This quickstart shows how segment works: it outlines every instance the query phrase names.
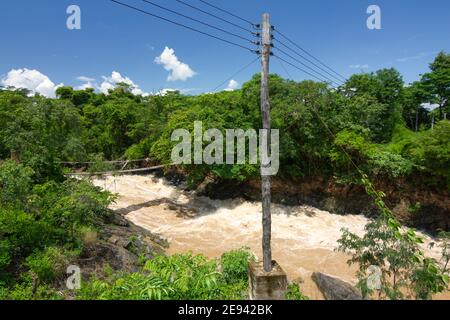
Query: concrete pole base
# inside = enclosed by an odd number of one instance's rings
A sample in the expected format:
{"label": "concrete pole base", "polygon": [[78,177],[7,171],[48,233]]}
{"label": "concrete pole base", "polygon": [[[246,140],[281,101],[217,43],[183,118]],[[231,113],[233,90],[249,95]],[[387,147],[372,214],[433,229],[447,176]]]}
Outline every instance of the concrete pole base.
{"label": "concrete pole base", "polygon": [[263,264],[262,262],[253,262],[249,264],[249,288],[250,300],[285,300],[285,295],[287,291],[288,284],[287,275],[276,261],[272,262],[273,267],[272,271],[268,273],[264,271]]}

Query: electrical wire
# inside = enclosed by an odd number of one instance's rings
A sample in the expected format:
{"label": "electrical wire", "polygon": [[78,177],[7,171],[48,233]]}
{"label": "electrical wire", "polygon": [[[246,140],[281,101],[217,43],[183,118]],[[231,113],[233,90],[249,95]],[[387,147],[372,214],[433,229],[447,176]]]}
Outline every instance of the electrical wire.
{"label": "electrical wire", "polygon": [[288,78],[293,79],[293,78],[290,73],[287,69],[283,63],[280,59],[277,59],[277,60],[285,72],[287,74]]}
{"label": "electrical wire", "polygon": [[340,82],[342,82],[342,80],[338,77],[334,75],[330,72],[318,65],[295,50],[281,41],[275,38],[274,37],[274,41],[294,53],[300,57],[313,65],[317,68],[324,72],[336,80]]}
{"label": "electrical wire", "polygon": [[213,17],[226,23],[233,26],[241,29],[242,30],[252,33],[252,31],[246,28],[227,20],[221,17],[204,10],[188,3],[184,1],[180,0],[175,0],[178,2],[193,9],[208,15]]}
{"label": "electrical wire", "polygon": [[231,12],[209,3],[209,2],[202,0],[197,0],[215,9],[228,14],[240,20],[250,24],[250,25],[254,26],[256,25],[252,22],[237,15]]}
{"label": "electrical wire", "polygon": [[[323,127],[327,130],[330,135],[334,142],[335,141],[337,137],[336,136],[331,129],[313,106],[312,108],[310,108],[315,114],[321,123]],[[342,145],[338,145],[339,147],[346,156],[351,163],[355,168],[358,173],[360,174],[362,178],[366,178],[365,174],[364,173],[355,162],[350,155],[345,149]]]}
{"label": "electrical wire", "polygon": [[319,82],[324,82],[323,79],[318,78],[318,77],[311,73],[303,69],[288,61],[274,54],[273,56],[278,59],[279,59],[284,62],[297,69],[309,75],[317,80],[321,81]]}
{"label": "electrical wire", "polygon": [[257,58],[253,60],[248,64],[246,65],[235,73],[220,84],[212,90],[212,92],[216,92],[216,90],[217,90],[225,84],[230,81],[235,77],[244,71],[252,65],[258,60],[260,59],[259,55]]}
{"label": "electrical wire", "polygon": [[110,0],[110,1],[122,6],[126,7],[153,17],[173,24],[187,29],[204,35],[215,39],[226,43],[249,51],[253,53],[257,53],[257,51],[242,45],[222,38],[218,36],[212,35],[208,33],[194,28],[183,24],[178,22],[173,21],[169,19],[149,12],[130,5],[116,0]]}
{"label": "electrical wire", "polygon": [[273,30],[282,37],[293,45],[312,58],[335,74],[340,77],[345,81],[349,80],[348,79],[340,74],[324,63],[306,50],[297,44],[282,33],[277,29]]}
{"label": "electrical wire", "polygon": [[183,14],[174,10],[167,8],[148,0],[141,0],[144,2],[158,8],[174,14],[190,20],[201,24],[227,34],[241,39],[245,41],[247,41],[251,43],[255,43],[252,40],[234,33],[226,30],[222,28],[214,26],[210,24],[197,19]]}
{"label": "electrical wire", "polygon": [[341,83],[337,83],[336,81],[332,80],[326,76],[325,76],[321,73],[317,71],[311,67],[307,65],[298,59],[294,57],[285,51],[279,48],[274,48],[290,58],[299,63],[303,66],[307,68],[316,74],[323,78],[322,81],[321,79],[322,82],[324,78],[327,82],[328,81],[333,84],[341,85]]}

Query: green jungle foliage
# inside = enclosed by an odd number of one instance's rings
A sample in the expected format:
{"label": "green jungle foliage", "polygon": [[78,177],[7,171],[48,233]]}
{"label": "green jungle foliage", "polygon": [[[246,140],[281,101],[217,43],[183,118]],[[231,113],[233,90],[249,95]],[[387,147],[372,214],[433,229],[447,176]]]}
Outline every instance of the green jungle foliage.
{"label": "green jungle foliage", "polygon": [[[356,164],[373,179],[395,179],[415,176],[415,181],[438,188],[450,188],[449,121],[444,120],[445,114],[450,115],[449,96],[449,56],[442,52],[430,66],[430,71],[419,81],[407,86],[396,69],[384,69],[374,73],[353,75],[342,87],[332,90],[324,84],[310,81],[297,82],[283,79],[276,75],[270,75],[270,96],[273,128],[280,129],[281,167],[279,177],[333,177],[338,181],[357,182],[353,166],[344,154],[344,149]],[[42,182],[50,179],[63,181],[63,172],[58,161],[91,161],[99,164],[104,160],[153,158],[164,164],[171,164],[171,151],[178,141],[170,141],[174,129],[187,129],[193,134],[194,121],[203,121],[203,131],[215,127],[223,132],[227,129],[259,129],[261,125],[259,102],[260,96],[259,74],[255,76],[239,90],[194,96],[186,96],[176,92],[146,97],[132,95],[127,85],[122,84],[110,91],[108,95],[95,93],[92,89],[77,91],[69,87],[58,88],[56,99],[48,99],[38,95],[30,96],[26,90],[0,90],[0,158],[9,158],[12,153],[17,155],[25,166],[33,169],[32,180]],[[258,165],[185,165],[185,169],[193,183],[199,183],[208,175],[218,178],[244,180],[258,176]],[[434,103],[437,107],[433,112],[424,108],[424,103]],[[94,169],[108,169],[98,165]]]}
{"label": "green jungle foliage", "polygon": [[[94,279],[83,284],[76,298],[84,300],[237,300],[248,299],[248,264],[255,258],[244,248],[223,254],[220,260],[209,260],[202,255],[179,254],[168,257],[160,256],[146,262],[142,272],[130,274],[114,274],[104,280]],[[308,299],[301,292],[298,285],[290,284],[285,299],[292,300],[304,300]]]}
{"label": "green jungle foliage", "polygon": [[[172,132],[179,128],[193,131],[194,121],[203,121],[203,129],[257,129],[261,127],[259,74],[255,76],[239,90],[188,97],[177,92],[146,97],[133,95],[126,84],[119,85],[107,95],[96,93],[91,89],[78,91],[68,87],[59,88],[55,99],[34,95],[22,89],[6,88],[0,90],[0,299],[61,299],[54,286],[62,277],[65,267],[81,253],[86,234],[92,234],[109,213],[107,208],[116,198],[85,181],[65,178],[65,169],[59,162],[93,161],[91,172],[112,170],[103,160],[151,158],[163,164],[171,164],[171,150],[178,142],[171,141]],[[287,178],[320,176],[347,183],[362,183],[355,164],[372,180],[407,179],[426,187],[450,191],[450,122],[444,118],[450,113],[450,55],[441,52],[420,80],[407,86],[396,69],[384,69],[375,73],[354,75],[339,89],[331,89],[325,84],[309,81],[297,82],[270,75],[270,91],[273,128],[280,129],[280,177]],[[130,274],[113,274],[107,279],[94,279],[83,283],[78,299],[239,299],[245,297],[247,286],[247,265],[251,257],[244,249],[224,254],[220,261],[208,260],[203,256],[178,255],[146,261],[141,272]],[[403,298],[403,285],[413,290],[415,298],[426,298],[443,287],[442,271],[436,270],[436,264],[423,259],[419,265],[412,259],[397,260],[396,251],[406,257],[415,250],[416,237],[414,233],[407,234],[415,241],[403,243],[396,223],[394,229],[374,224],[368,226],[368,235],[362,239],[345,232],[340,249],[354,253],[354,259],[365,266],[374,259],[389,277],[396,272],[396,262],[400,267],[399,282],[393,288],[387,281],[383,293],[388,298]],[[197,165],[183,167],[193,184],[199,183],[207,176],[224,179],[246,180],[259,176],[258,165]],[[287,299],[305,299],[297,286],[291,285]],[[382,249],[374,246],[381,238],[393,246]],[[426,109],[424,103],[431,103],[437,106],[433,111]],[[376,199],[381,211],[385,210],[382,200]],[[363,272],[362,268],[360,283],[364,290]],[[363,255],[368,249],[374,257]]]}
{"label": "green jungle foliage", "polygon": [[231,300],[247,299],[248,281],[247,268],[248,264],[253,258],[249,252],[243,249],[224,254],[220,261],[210,260],[201,255],[183,254],[174,255],[169,257],[160,256],[146,262],[142,272],[130,274],[113,274],[109,279],[103,280],[94,279],[82,285],[82,289],[78,293],[78,299],[98,300]]}
{"label": "green jungle foliage", "polygon": [[107,207],[115,198],[112,194],[102,191],[88,182],[70,179],[62,181],[49,180],[42,182],[32,179],[36,178],[35,170],[9,160],[0,164],[0,298],[22,299],[58,297],[49,288],[64,275],[69,262],[79,255],[84,245],[84,236],[87,230],[94,230],[97,226],[109,213]]}

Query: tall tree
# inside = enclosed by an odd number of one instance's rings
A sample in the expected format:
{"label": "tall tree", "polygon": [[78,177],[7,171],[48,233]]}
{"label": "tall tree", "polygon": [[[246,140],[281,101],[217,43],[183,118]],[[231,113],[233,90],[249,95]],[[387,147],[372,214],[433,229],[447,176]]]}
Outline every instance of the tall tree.
{"label": "tall tree", "polygon": [[[345,94],[349,99],[348,104],[364,106],[363,113],[370,115],[368,119],[359,124],[370,127],[371,131],[371,140],[378,143],[386,142],[390,140],[395,126],[401,117],[400,112],[400,107],[404,84],[401,74],[396,70],[392,68],[390,69],[384,69],[380,70],[375,73],[353,75],[346,83],[344,89]],[[370,124],[366,121],[373,122],[375,119],[375,123]],[[361,116],[356,114],[352,118]],[[364,120],[364,116],[359,119]]]}
{"label": "tall tree", "polygon": [[409,128],[417,132],[422,124],[429,123],[429,111],[423,107],[423,104],[429,100],[430,95],[424,86],[422,82],[415,81],[409,86],[404,88],[403,97],[403,116],[405,121]]}
{"label": "tall tree", "polygon": [[439,116],[441,121],[444,117],[444,112],[449,108],[450,92],[450,54],[446,54],[445,52],[440,52],[433,62],[430,65],[431,72],[423,75],[422,80],[423,83],[429,91],[429,92],[433,94],[433,100],[429,102],[437,103],[439,108]]}

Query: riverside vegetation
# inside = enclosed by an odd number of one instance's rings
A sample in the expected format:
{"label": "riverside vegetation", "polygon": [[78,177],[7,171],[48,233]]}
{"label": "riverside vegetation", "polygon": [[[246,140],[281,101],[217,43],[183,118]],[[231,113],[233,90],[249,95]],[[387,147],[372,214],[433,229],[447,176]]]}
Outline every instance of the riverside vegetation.
{"label": "riverside vegetation", "polygon": [[[94,161],[100,168],[103,160],[152,158],[156,163],[169,164],[174,143],[170,139],[172,131],[182,128],[192,132],[194,121],[202,121],[205,127],[223,130],[233,128],[260,128],[259,91],[259,76],[256,75],[239,90],[187,97],[177,92],[146,97],[132,95],[130,86],[121,83],[107,95],[96,93],[91,89],[78,91],[68,87],[59,88],[55,99],[34,95],[22,89],[4,88],[0,91],[0,213],[0,299],[240,299],[246,297],[248,262],[254,257],[244,249],[224,254],[220,260],[209,260],[202,256],[184,255],[167,256],[156,254],[150,257],[143,252],[134,252],[140,257],[133,271],[114,270],[105,263],[103,270],[83,279],[81,290],[73,292],[63,288],[66,267],[76,261],[94,243],[112,214],[108,207],[115,199],[114,195],[97,188],[87,181],[69,179],[64,176],[66,169],[59,163],[74,161]],[[450,123],[444,116],[450,113],[450,55],[440,53],[420,80],[407,86],[395,69],[384,69],[375,73],[354,75],[340,88],[332,90],[325,84],[309,81],[297,82],[270,75],[270,87],[273,127],[280,130],[280,179],[324,178],[339,184],[363,186],[374,199],[381,217],[367,226],[367,235],[361,238],[344,231],[339,250],[352,253],[352,262],[360,264],[359,285],[364,294],[374,296],[367,284],[367,269],[374,264],[382,270],[382,286],[377,298],[388,299],[429,299],[433,294],[448,289],[448,244],[443,245],[444,258],[441,262],[423,257],[417,247],[420,240],[412,230],[404,231],[383,200],[385,195],[376,191],[372,183],[394,184],[398,181],[406,181],[415,186],[445,195],[450,191]],[[180,166],[193,188],[207,178],[214,179],[244,181],[256,178],[260,172],[257,165],[223,165]],[[305,299],[297,285],[291,285],[287,299]],[[418,202],[410,210],[411,216],[422,207]],[[437,104],[437,108],[431,111],[425,108],[425,103]],[[445,237],[448,230],[434,230]]]}

